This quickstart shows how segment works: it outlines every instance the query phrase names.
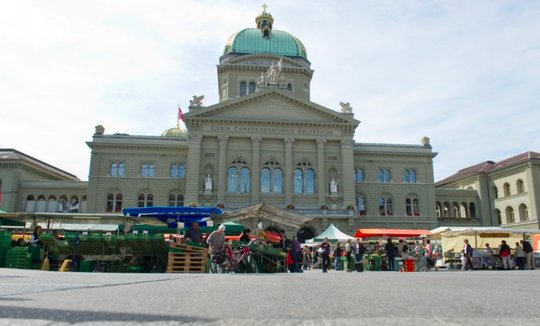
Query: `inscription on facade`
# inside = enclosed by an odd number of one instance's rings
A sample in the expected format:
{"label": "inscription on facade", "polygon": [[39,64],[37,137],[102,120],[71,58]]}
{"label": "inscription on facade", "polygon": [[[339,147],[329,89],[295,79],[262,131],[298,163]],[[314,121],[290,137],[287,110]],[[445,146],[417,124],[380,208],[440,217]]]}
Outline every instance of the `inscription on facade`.
{"label": "inscription on facade", "polygon": [[209,130],[216,131],[236,132],[241,133],[264,133],[288,135],[328,135],[333,134],[333,130],[323,129],[318,129],[296,128],[268,127],[256,127],[234,126],[225,126],[211,125]]}

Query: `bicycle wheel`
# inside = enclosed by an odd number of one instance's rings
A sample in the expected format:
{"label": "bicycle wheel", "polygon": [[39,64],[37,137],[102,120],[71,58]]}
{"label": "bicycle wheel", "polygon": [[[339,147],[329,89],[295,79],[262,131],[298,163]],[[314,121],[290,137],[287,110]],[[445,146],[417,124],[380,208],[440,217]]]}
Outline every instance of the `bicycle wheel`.
{"label": "bicycle wheel", "polygon": [[209,263],[209,273],[215,274],[219,272],[220,266],[216,263],[215,263],[210,260]]}
{"label": "bicycle wheel", "polygon": [[233,271],[233,268],[232,263],[229,257],[227,256],[224,261],[220,266],[221,268],[221,272],[224,273],[228,273]]}

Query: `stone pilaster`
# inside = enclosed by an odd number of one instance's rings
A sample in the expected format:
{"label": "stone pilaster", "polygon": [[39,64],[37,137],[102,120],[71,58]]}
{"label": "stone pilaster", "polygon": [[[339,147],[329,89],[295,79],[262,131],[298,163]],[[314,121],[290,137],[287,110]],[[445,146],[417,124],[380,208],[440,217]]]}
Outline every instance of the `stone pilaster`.
{"label": "stone pilaster", "polygon": [[343,202],[344,208],[350,205],[355,206],[355,179],[351,177],[354,170],[353,144],[353,140],[349,138],[346,139],[341,139],[341,147],[342,169],[341,177],[342,185],[342,190]]}
{"label": "stone pilaster", "polygon": [[188,141],[188,159],[186,169],[186,181],[185,204],[187,206],[194,202],[197,205],[199,205],[200,171],[201,149],[202,135],[194,134],[190,134]]}
{"label": "stone pilaster", "polygon": [[251,137],[252,145],[252,183],[251,187],[252,199],[252,204],[255,204],[259,203],[260,185],[260,144],[262,140],[262,137],[258,136]]}
{"label": "stone pilaster", "polygon": [[325,149],[325,145],[328,140],[320,138],[316,140],[317,142],[317,187],[318,201],[319,207],[326,203],[325,197],[327,192],[326,181]]}
{"label": "stone pilaster", "polygon": [[285,188],[285,205],[293,204],[293,172],[294,169],[293,164],[293,146],[295,139],[293,138],[284,138],[285,146],[285,180],[284,184]]}
{"label": "stone pilaster", "polygon": [[221,135],[217,137],[218,139],[219,146],[218,167],[217,190],[217,204],[225,204],[225,198],[227,178],[227,167],[226,156],[227,150],[228,136],[224,135]]}

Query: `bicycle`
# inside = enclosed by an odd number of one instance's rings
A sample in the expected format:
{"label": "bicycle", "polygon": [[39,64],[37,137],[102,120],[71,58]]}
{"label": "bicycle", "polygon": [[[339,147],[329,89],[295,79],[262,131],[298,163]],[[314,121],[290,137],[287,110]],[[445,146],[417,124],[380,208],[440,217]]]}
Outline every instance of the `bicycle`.
{"label": "bicycle", "polygon": [[249,244],[233,249],[230,245],[226,244],[223,251],[215,253],[212,257],[209,268],[209,273],[229,273],[233,272],[236,273],[240,272],[251,273],[258,273],[258,266],[253,253],[250,248]]}

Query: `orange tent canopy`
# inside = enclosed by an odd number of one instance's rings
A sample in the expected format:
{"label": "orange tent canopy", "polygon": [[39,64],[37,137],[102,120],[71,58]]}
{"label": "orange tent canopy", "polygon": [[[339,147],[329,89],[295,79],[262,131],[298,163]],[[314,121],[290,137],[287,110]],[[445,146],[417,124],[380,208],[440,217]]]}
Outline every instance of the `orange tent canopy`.
{"label": "orange tent canopy", "polygon": [[374,229],[364,228],[365,229],[360,228],[353,236],[357,238],[378,237],[397,237],[395,238],[404,237],[418,237],[421,235],[431,235],[430,230],[420,229],[378,229],[372,228]]}

